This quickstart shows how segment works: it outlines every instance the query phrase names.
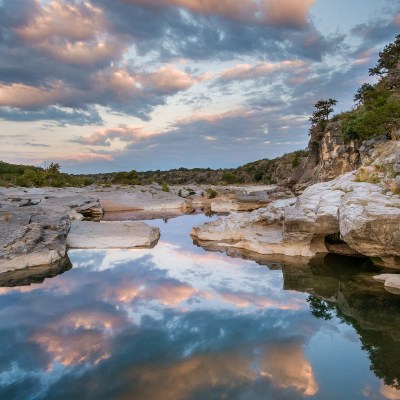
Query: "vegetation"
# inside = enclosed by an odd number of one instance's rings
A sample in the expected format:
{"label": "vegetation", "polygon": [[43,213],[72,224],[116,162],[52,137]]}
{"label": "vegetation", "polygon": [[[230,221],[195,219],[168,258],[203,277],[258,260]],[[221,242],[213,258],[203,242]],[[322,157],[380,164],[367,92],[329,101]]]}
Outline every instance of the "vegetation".
{"label": "vegetation", "polygon": [[171,191],[170,190],[170,189],[167,183],[165,182],[163,182],[162,187],[162,191],[167,192]]}
{"label": "vegetation", "polygon": [[357,91],[354,97],[356,106],[352,111],[342,114],[339,119],[342,121],[342,136],[345,141],[354,140],[363,140],[370,139],[385,134],[392,139],[398,139],[398,132],[400,128],[400,94],[398,90],[400,83],[400,35],[397,35],[395,41],[384,48],[379,54],[379,58],[377,64],[369,70],[369,75],[378,77],[378,81],[376,84],[364,83]]}
{"label": "vegetation", "polygon": [[69,186],[86,186],[91,184],[95,181],[89,177],[80,177],[63,173],[60,172],[60,165],[57,163],[51,163],[47,168],[41,168],[30,166],[9,164],[4,162],[0,162],[0,186],[10,186],[15,185],[25,187],[34,187],[50,186],[54,187]]}
{"label": "vegetation", "polygon": [[218,192],[211,188],[207,188],[206,191],[205,189],[206,195],[208,199],[212,199],[216,197],[217,197],[218,193]]}
{"label": "vegetation", "polygon": [[337,100],[329,98],[331,99],[324,100],[322,99],[317,101],[314,106],[315,110],[309,120],[311,123],[312,127],[318,126],[323,130],[326,126],[329,120],[329,116],[333,111],[333,106],[337,104]]}

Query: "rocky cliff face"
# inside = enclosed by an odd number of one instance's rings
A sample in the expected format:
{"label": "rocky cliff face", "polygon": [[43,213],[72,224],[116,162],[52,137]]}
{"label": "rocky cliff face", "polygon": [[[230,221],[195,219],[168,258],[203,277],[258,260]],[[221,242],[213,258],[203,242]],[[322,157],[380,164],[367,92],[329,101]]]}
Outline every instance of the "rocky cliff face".
{"label": "rocky cliff face", "polygon": [[360,142],[356,141],[345,143],[341,136],[341,121],[327,123],[328,124],[324,131],[317,127],[312,129],[308,147],[309,151],[308,157],[303,161],[300,167],[292,176],[291,183],[296,184],[300,187],[315,183],[329,181],[343,174],[354,170],[358,168],[360,164],[360,154],[359,152]]}
{"label": "rocky cliff face", "polygon": [[319,253],[333,253],[345,255],[364,255],[372,258],[375,263],[381,266],[400,269],[400,235],[399,231],[400,215],[400,185],[396,186],[398,177],[396,171],[400,163],[400,142],[386,141],[375,145],[367,152],[363,159],[368,164],[355,171],[344,174],[329,182],[322,182],[311,185],[296,199],[279,200],[271,203],[266,207],[247,214],[234,213],[218,220],[193,229],[192,235],[200,245],[204,242],[216,241],[222,247],[227,243],[232,247],[244,249],[262,254],[281,254],[287,256],[295,256],[312,257]]}

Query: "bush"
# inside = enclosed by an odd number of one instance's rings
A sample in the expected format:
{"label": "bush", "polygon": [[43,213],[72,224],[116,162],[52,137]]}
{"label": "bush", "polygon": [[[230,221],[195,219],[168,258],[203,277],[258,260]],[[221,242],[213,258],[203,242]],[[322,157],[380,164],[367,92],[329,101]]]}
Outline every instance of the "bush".
{"label": "bush", "polygon": [[216,197],[217,197],[218,193],[218,192],[211,188],[206,188],[205,193],[206,191],[207,197],[208,199],[212,199]]}
{"label": "bush", "polygon": [[226,182],[231,184],[236,182],[237,180],[237,179],[236,175],[232,172],[224,172],[222,176],[222,180]]}
{"label": "bush", "polygon": [[295,153],[294,154],[292,158],[291,163],[292,168],[295,168],[299,166],[300,164],[300,158],[298,153],[297,152]]}
{"label": "bush", "polygon": [[167,192],[171,191],[170,190],[170,189],[167,183],[165,182],[163,182],[162,187],[162,191]]}

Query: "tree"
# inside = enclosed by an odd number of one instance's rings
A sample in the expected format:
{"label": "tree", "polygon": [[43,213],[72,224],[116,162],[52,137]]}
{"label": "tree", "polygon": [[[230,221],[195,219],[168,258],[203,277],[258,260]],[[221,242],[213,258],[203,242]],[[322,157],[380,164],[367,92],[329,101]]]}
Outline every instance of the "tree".
{"label": "tree", "polygon": [[375,86],[372,85],[368,83],[364,83],[357,91],[355,95],[354,96],[354,102],[358,105],[364,104],[367,103],[370,96],[375,89]]}
{"label": "tree", "polygon": [[379,57],[378,62],[376,66],[369,69],[369,76],[384,76],[390,71],[394,69],[398,66],[400,59],[400,34],[396,36],[396,37],[394,42],[389,44],[379,53]]}
{"label": "tree", "polygon": [[319,126],[323,129],[325,128],[326,124],[329,120],[329,114],[333,112],[333,106],[337,104],[337,100],[329,98],[331,99],[325,100],[321,99],[316,102],[314,106],[316,110],[314,111],[312,115],[309,119],[311,121],[312,127]]}

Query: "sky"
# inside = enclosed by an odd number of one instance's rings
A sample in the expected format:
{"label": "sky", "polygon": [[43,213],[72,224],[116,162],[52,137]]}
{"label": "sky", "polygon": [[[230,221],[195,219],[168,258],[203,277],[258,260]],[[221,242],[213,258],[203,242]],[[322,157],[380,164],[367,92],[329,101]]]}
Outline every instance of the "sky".
{"label": "sky", "polygon": [[367,69],[376,63],[379,51],[400,33],[400,0],[54,0],[0,0],[0,161],[41,166],[58,161],[64,172],[81,173],[204,167],[218,168],[235,167],[258,159],[273,158],[288,152],[307,147],[309,122],[314,103],[321,98],[334,98],[338,100],[335,111],[339,112],[353,108],[353,94],[362,83],[371,81]]}

